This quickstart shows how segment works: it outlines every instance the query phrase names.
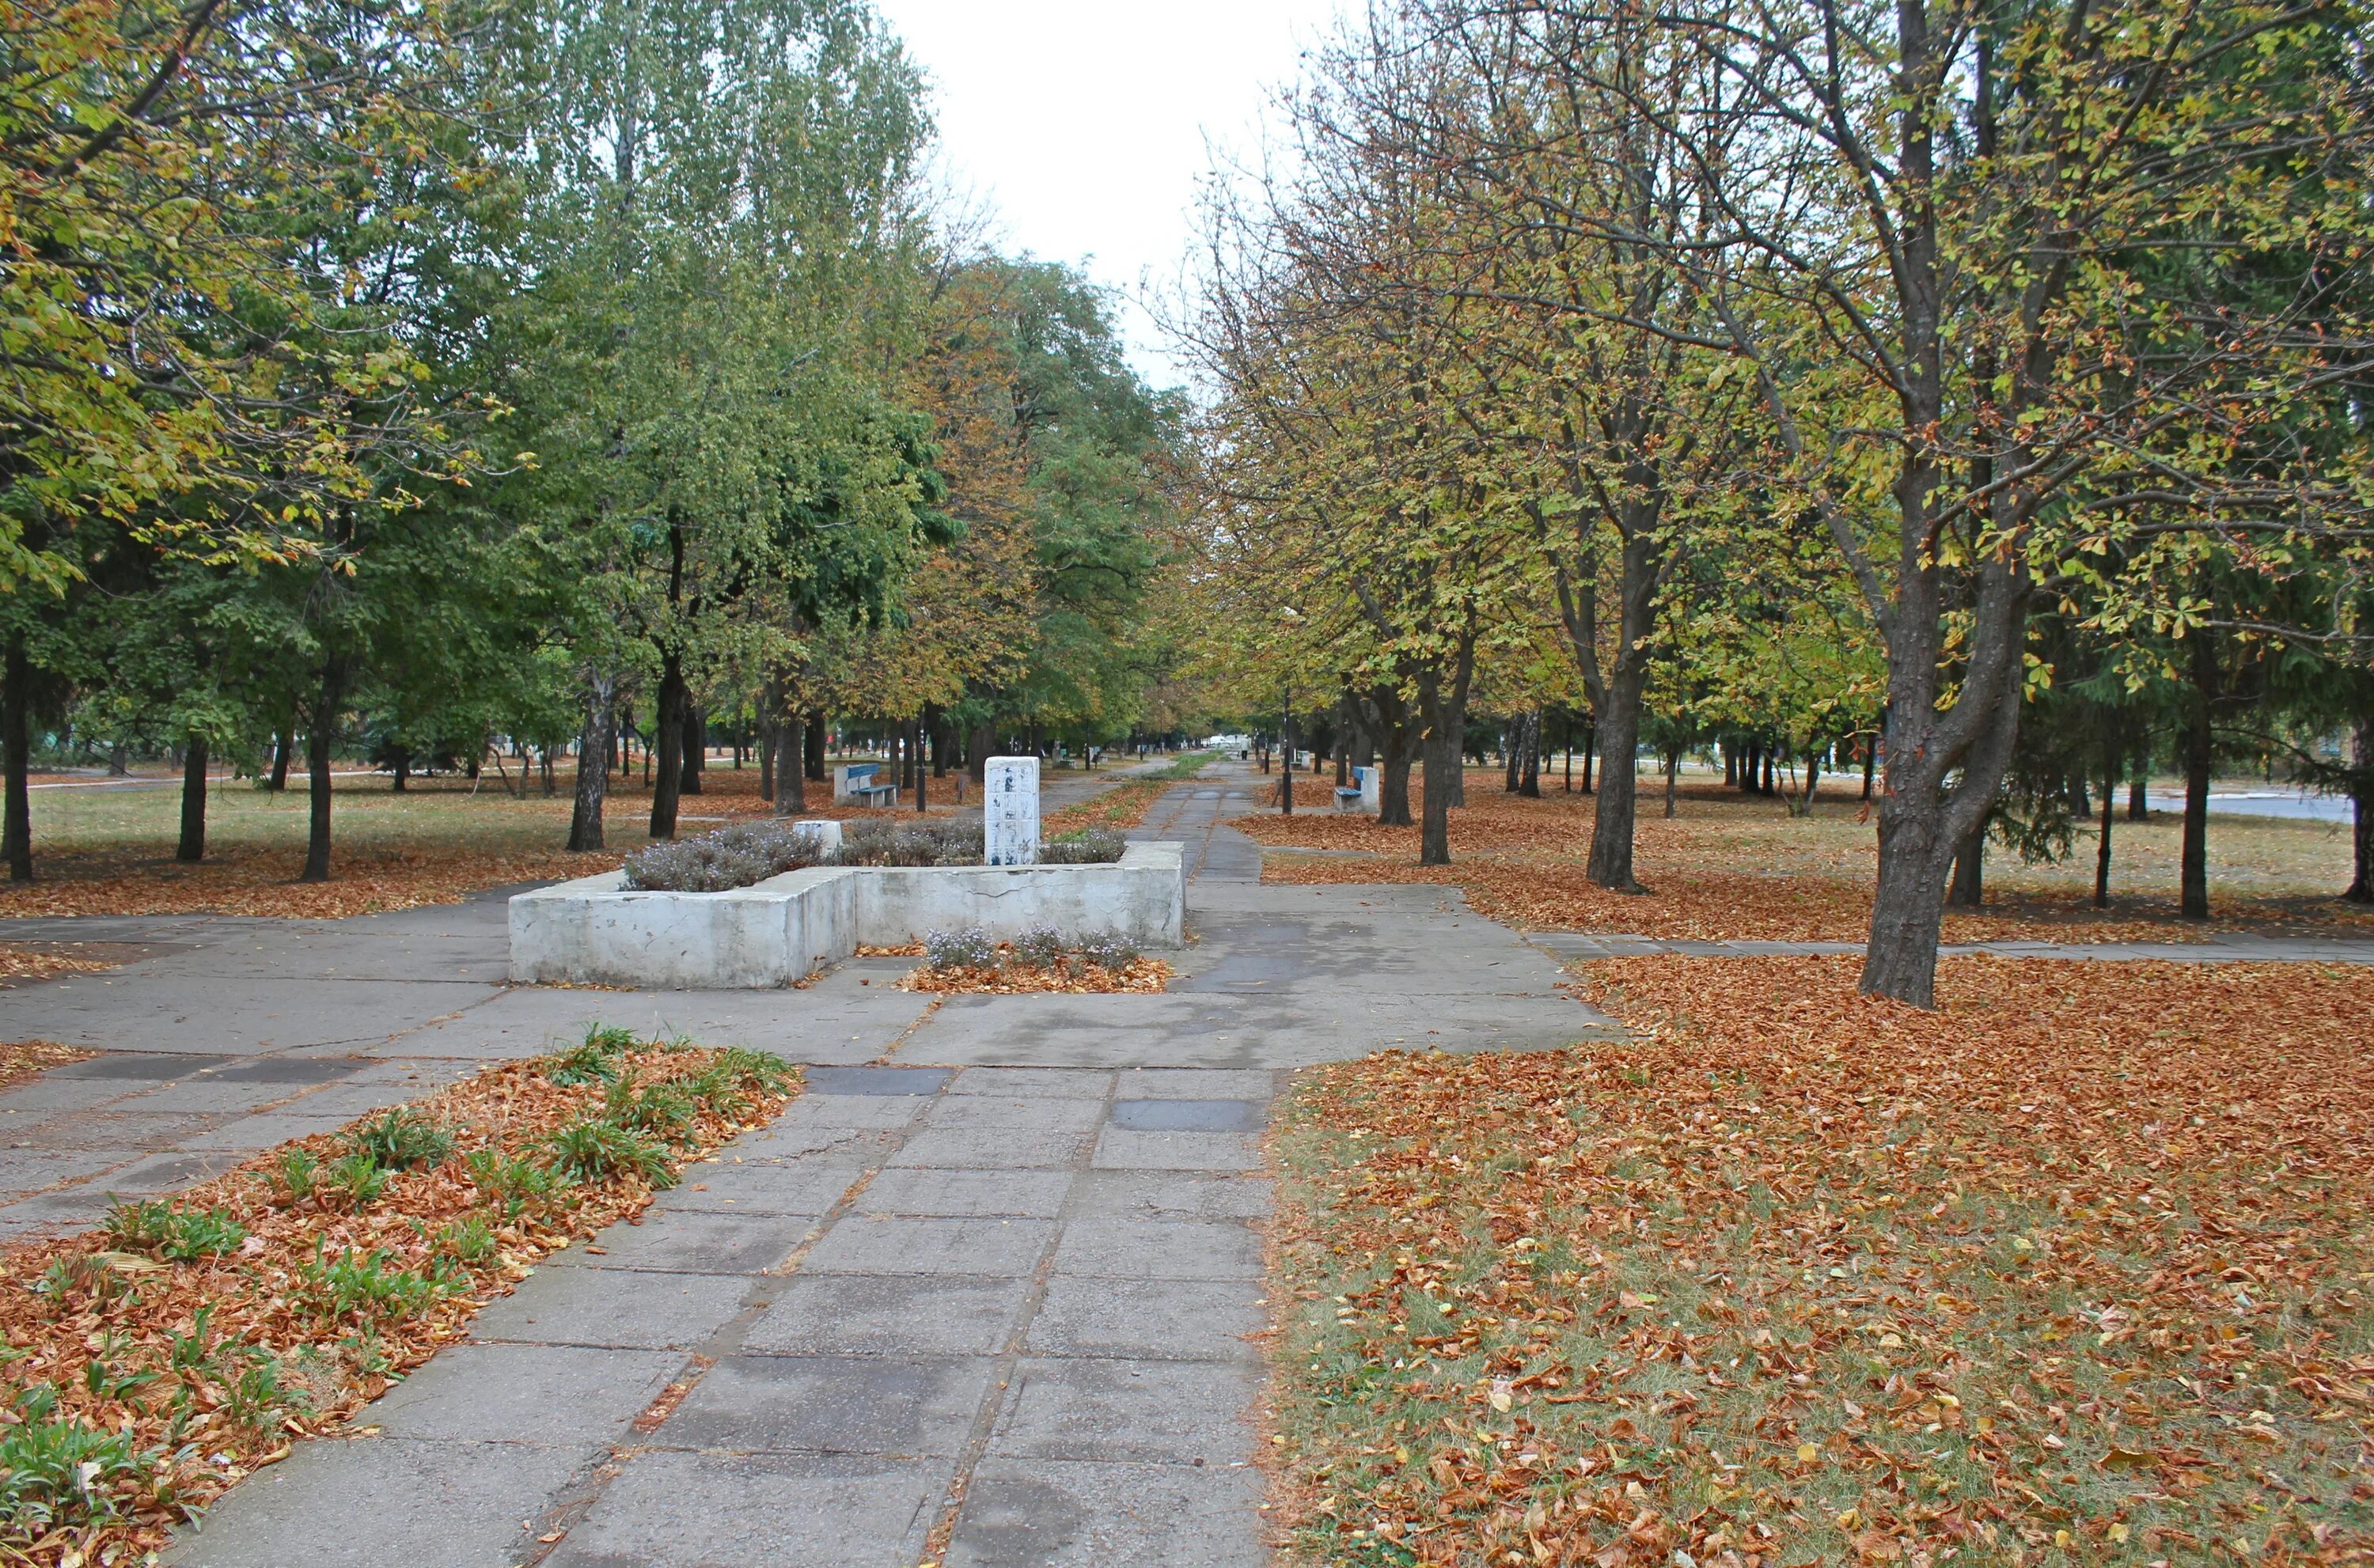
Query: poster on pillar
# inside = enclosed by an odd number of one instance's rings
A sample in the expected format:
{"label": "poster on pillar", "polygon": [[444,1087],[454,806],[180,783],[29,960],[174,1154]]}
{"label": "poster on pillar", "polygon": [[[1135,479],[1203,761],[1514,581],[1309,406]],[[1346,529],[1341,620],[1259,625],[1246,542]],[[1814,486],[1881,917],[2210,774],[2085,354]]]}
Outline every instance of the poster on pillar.
{"label": "poster on pillar", "polygon": [[984,771],[984,863],[993,866],[1026,866],[1038,864],[1040,845],[1040,763],[1036,756],[993,756],[987,759]]}

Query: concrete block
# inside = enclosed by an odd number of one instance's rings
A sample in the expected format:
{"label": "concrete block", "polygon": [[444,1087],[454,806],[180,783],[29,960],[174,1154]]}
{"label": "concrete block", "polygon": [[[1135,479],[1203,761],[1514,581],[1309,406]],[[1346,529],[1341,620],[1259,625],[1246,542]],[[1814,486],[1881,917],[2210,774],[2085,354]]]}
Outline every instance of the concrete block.
{"label": "concrete block", "polygon": [[1067,866],[884,868],[814,868],[790,872],[746,888],[701,895],[627,890],[618,872],[518,894],[509,901],[511,979],[523,983],[593,983],[689,989],[767,989],[789,984],[864,945],[899,945],[934,929],[983,928],[1003,938],[1047,925],[1070,934],[1119,936],[1145,946],[1176,947],[1183,941],[1185,870],[1182,844],[1133,843],[1115,864]]}

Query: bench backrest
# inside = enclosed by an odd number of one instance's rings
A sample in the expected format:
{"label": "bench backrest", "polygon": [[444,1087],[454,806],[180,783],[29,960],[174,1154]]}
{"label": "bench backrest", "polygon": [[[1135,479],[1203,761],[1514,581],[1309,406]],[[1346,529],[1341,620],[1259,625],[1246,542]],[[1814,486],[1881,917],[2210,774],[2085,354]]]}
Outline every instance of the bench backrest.
{"label": "bench backrest", "polygon": [[844,777],[850,784],[854,785],[872,778],[878,771],[879,765],[868,763],[857,765],[848,765],[844,770]]}

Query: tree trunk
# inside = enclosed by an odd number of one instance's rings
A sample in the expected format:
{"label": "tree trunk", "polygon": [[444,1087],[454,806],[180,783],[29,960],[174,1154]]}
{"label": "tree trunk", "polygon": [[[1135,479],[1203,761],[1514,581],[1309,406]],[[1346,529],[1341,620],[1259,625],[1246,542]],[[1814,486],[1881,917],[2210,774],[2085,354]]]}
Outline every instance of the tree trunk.
{"label": "tree trunk", "polygon": [[1519,737],[1522,719],[1513,720],[1503,729],[1502,739],[1504,763],[1504,793],[1517,793],[1520,788],[1521,756],[1522,745]]}
{"label": "tree trunk", "polygon": [[679,656],[671,651],[663,656],[653,736],[655,755],[646,754],[655,774],[648,833],[651,839],[672,839],[676,835],[684,767],[683,750],[688,694]]}
{"label": "tree trunk", "polygon": [[615,731],[615,680],[606,674],[588,673],[585,716],[580,740],[570,831],[566,848],[572,852],[600,851],[604,847],[604,811],[609,777],[606,764],[617,738]]}
{"label": "tree trunk", "polygon": [[1976,908],[1983,904],[1983,870],[1986,837],[1985,822],[1982,818],[1980,825],[1962,840],[1956,852],[1947,903],[1955,907]]}
{"label": "tree trunk", "polygon": [[796,709],[790,716],[776,721],[769,764],[772,770],[774,814],[780,817],[794,817],[806,811],[806,795],[803,764],[808,726]]}
{"label": "tree trunk", "polygon": [[408,750],[398,746],[393,753],[391,764],[391,790],[393,793],[407,792],[411,761]]}
{"label": "tree trunk", "polygon": [[26,883],[35,877],[30,846],[29,773],[29,769],[31,677],[29,662],[21,634],[10,638],[0,660],[0,725],[5,725],[5,736],[0,736],[0,766],[5,766],[5,808],[0,810],[0,856],[6,856],[10,881]]}
{"label": "tree trunk", "polygon": [[1878,736],[1868,735],[1863,738],[1863,771],[1861,798],[1864,802],[1872,800],[1878,749]]}
{"label": "tree trunk", "polygon": [[118,740],[111,743],[107,773],[108,778],[118,778],[129,777],[128,748],[123,742]]}
{"label": "tree trunk", "polygon": [[324,661],[316,706],[307,729],[307,750],[309,772],[309,839],[307,855],[300,882],[323,883],[329,880],[332,846],[333,782],[331,773],[338,708],[343,694],[344,661],[335,655]]}
{"label": "tree trunk", "polygon": [[1935,837],[1945,813],[1891,810],[1885,799],[1878,813],[1879,866],[1866,958],[1859,987],[1865,993],[1891,997],[1926,1008],[1933,1004],[1934,975],[1943,911],[1941,894],[1951,854]]}
{"label": "tree trunk", "polygon": [[1472,632],[1461,639],[1447,682],[1441,666],[1433,666],[1419,677],[1418,685],[1422,714],[1427,727],[1423,741],[1424,775],[1421,833],[1421,865],[1446,865],[1451,863],[1448,841],[1448,812],[1454,803],[1463,803],[1464,724],[1467,697],[1474,667],[1474,641]]}
{"label": "tree trunk", "polygon": [[774,715],[781,699],[770,681],[765,687],[761,701],[764,710],[757,727],[757,750],[759,778],[759,797],[762,802],[771,804],[774,799],[777,743],[782,720]]}
{"label": "tree trunk", "polygon": [[293,747],[292,727],[284,727],[276,734],[274,758],[270,770],[267,788],[274,792],[285,791],[292,760]]}
{"label": "tree trunk", "polygon": [[2346,901],[2361,904],[2374,904],[2374,714],[2360,718],[2356,728],[2352,785],[2354,822],[2355,870],[2354,879],[2342,896]]}
{"label": "tree trunk", "polygon": [[1605,760],[1596,798],[1591,848],[1585,872],[1594,885],[1627,894],[1644,892],[1636,876],[1634,860],[1638,782],[1637,755],[1640,697],[1648,669],[1646,659],[1618,658],[1605,683],[1596,724]]}
{"label": "tree trunk", "polygon": [[1281,814],[1291,815],[1293,809],[1294,765],[1296,731],[1289,701],[1282,719],[1281,747],[1281,764],[1279,771],[1279,794]]}
{"label": "tree trunk", "polygon": [[2135,757],[2130,778],[2126,820],[2135,823],[2147,823],[2150,818],[2148,797],[2148,778],[2150,760],[2150,750],[2147,743]]}
{"label": "tree trunk", "polygon": [[2211,705],[2215,676],[2215,652],[2206,631],[2195,631],[2192,653],[2192,683],[2185,741],[2186,792],[2180,856],[2180,917],[2204,920],[2209,915],[2206,878],[2206,819],[2214,752]]}
{"label": "tree trunk", "polygon": [[2112,833],[2115,812],[2115,789],[2121,760],[2116,746],[2108,746],[2104,757],[2104,788],[2099,816],[2093,902],[2097,908],[2108,908],[2110,905],[2110,882],[2112,860]]}
{"label": "tree trunk", "polygon": [[208,746],[206,736],[194,733],[190,736],[184,759],[180,819],[180,833],[175,858],[181,862],[194,863],[203,860],[205,852]]}
{"label": "tree trunk", "polygon": [[828,781],[827,755],[827,716],[822,709],[815,709],[806,714],[805,746],[805,777],[808,781],[822,783]]}
{"label": "tree trunk", "polygon": [[948,722],[943,710],[935,705],[925,705],[923,723],[929,737],[932,778],[945,778],[948,770],[949,759],[955,749],[953,726]]}
{"label": "tree trunk", "polygon": [[1666,778],[1663,815],[1668,820],[1675,817],[1679,762],[1681,758],[1681,750],[1677,746],[1668,749],[1665,758]]}
{"label": "tree trunk", "polygon": [[680,780],[680,795],[698,795],[702,794],[702,775],[705,764],[706,736],[705,718],[699,707],[691,702],[688,695],[682,722],[682,749]]}
{"label": "tree trunk", "polygon": [[1588,796],[1595,793],[1594,765],[1598,749],[1597,719],[1595,709],[1592,718],[1584,725],[1583,750],[1583,770],[1581,783],[1581,792]]}
{"label": "tree trunk", "polygon": [[554,771],[552,764],[552,747],[547,743],[540,748],[539,762],[543,797],[551,800],[556,794]]}
{"label": "tree trunk", "polygon": [[1522,796],[1536,799],[1541,797],[1539,775],[1543,722],[1541,709],[1535,708],[1522,719],[1521,737],[1524,750],[1519,791]]}
{"label": "tree trunk", "polygon": [[975,784],[985,782],[986,761],[996,750],[998,739],[993,720],[984,720],[975,727],[968,748],[967,769]]}

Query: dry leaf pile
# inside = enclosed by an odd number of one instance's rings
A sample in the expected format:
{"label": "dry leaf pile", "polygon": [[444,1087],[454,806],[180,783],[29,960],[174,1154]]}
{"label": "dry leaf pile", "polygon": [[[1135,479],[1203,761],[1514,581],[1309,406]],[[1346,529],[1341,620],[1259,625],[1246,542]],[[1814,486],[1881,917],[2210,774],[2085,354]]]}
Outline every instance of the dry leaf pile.
{"label": "dry leaf pile", "polygon": [[1162,992],[1175,972],[1166,961],[1140,956],[1111,965],[1075,956],[1050,965],[1025,963],[1010,957],[993,966],[920,966],[900,978],[899,989],[916,992],[990,994]]}
{"label": "dry leaf pile", "polygon": [[0,1258],[0,1326],[8,1348],[0,1424],[0,1560],[48,1564],[135,1563],[242,1476],[286,1455],[290,1440],[332,1430],[464,1328],[485,1300],[508,1293],[540,1257],[641,1210],[686,1161],[775,1116],[797,1086],[784,1064],[749,1052],[640,1044],[622,1031],[596,1031],[586,1045],[552,1057],[496,1065],[418,1102],[271,1152],[169,1201],[119,1207],[108,1229],[15,1249]]}
{"label": "dry leaf pile", "polygon": [[56,952],[0,943],[0,984],[19,980],[47,978],[59,974],[97,972],[117,966],[111,962]]}
{"label": "dry leaf pile", "polygon": [[0,1043],[0,1090],[10,1088],[51,1068],[88,1059],[98,1053],[92,1050],[53,1041],[36,1039]]}
{"label": "dry leaf pile", "polygon": [[1947,960],[1935,1013],[1856,996],[1850,958],[1629,959],[1585,965],[1584,992],[1642,1036],[1623,1047],[1522,1055],[1400,1055],[1322,1069],[1299,1090],[1278,1137],[1287,1178],[1272,1297],[1285,1303],[1275,1386],[1288,1512],[1314,1562],[1369,1564],[1577,1564],[2367,1562],[2374,1550],[2374,973],[2363,969]]}
{"label": "dry leaf pile", "polygon": [[[1810,833],[1792,845],[1787,823],[1769,820],[1778,808],[1700,785],[1685,795],[1689,815],[1665,820],[1645,797],[1636,836],[1636,872],[1651,891],[1628,895],[1597,887],[1585,875],[1592,809],[1590,797],[1551,792],[1535,801],[1504,793],[1496,775],[1477,773],[1467,780],[1467,804],[1451,814],[1451,866],[1420,867],[1418,827],[1382,827],[1368,815],[1298,811],[1293,816],[1257,813],[1230,824],[1266,847],[1323,850],[1325,855],[1264,857],[1263,882],[1292,884],[1432,883],[1463,887],[1479,913],[1525,929],[1615,931],[1671,940],[1862,941],[1867,936],[1875,860],[1861,834],[1849,853],[1824,847],[1836,839]],[[1949,942],[2019,939],[2098,942],[2198,941],[2216,930],[2268,928],[2325,932],[2374,930],[2374,915],[2324,897],[2216,898],[2210,923],[2179,920],[2173,897],[2121,895],[2108,912],[2078,895],[2022,889],[1990,893],[1990,904],[1976,911],[1947,910],[1943,932]]]}

